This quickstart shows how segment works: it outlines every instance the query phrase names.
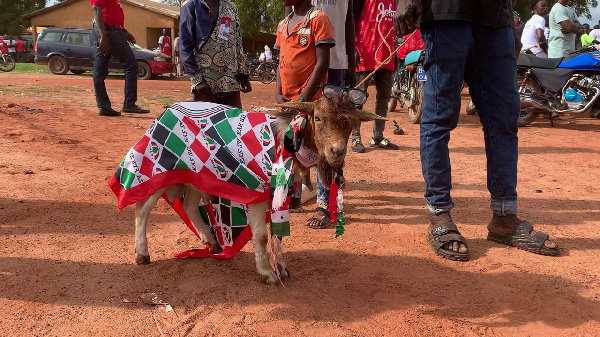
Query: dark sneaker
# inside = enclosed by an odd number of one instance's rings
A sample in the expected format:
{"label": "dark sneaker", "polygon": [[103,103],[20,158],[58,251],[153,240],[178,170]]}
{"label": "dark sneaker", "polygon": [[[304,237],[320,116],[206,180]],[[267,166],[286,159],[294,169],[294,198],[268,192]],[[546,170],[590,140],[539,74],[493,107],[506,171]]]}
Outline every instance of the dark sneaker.
{"label": "dark sneaker", "polygon": [[374,141],[376,140],[372,139],[369,145],[370,147],[386,149],[395,150],[399,150],[400,147],[398,145],[391,143],[388,139],[384,138],[383,139],[379,141]]}
{"label": "dark sneaker", "polygon": [[133,106],[127,107],[123,107],[122,112],[129,113],[148,113],[151,111],[149,110],[140,108],[139,106],[135,105]]}
{"label": "dark sneaker", "polygon": [[361,141],[360,137],[359,139],[353,139],[352,141],[351,150],[354,152],[359,153],[363,153],[365,152],[365,148]]}
{"label": "dark sneaker", "polygon": [[103,116],[120,116],[121,114],[120,112],[115,110],[111,108],[99,108],[98,113],[98,115]]}

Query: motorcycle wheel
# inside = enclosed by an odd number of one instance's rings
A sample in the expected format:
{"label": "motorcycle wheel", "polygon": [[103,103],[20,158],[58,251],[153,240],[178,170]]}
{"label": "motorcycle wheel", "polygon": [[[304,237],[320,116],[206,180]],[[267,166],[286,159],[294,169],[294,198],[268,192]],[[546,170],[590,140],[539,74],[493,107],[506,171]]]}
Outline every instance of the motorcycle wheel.
{"label": "motorcycle wheel", "polygon": [[[538,117],[541,112],[541,110],[530,107],[522,107],[520,113],[518,121],[518,126],[520,127],[525,126],[529,124],[534,121]],[[541,90],[537,84],[529,78],[525,84],[525,90],[531,95],[537,95],[541,94]]]}
{"label": "motorcycle wheel", "polygon": [[272,83],[275,79],[275,72],[274,67],[270,64],[264,63],[266,64],[262,64],[259,68],[259,79],[262,83],[267,84],[268,84]]}
{"label": "motorcycle wheel", "polygon": [[259,75],[259,66],[258,66],[255,64],[251,64],[248,69],[248,72],[250,80],[254,81],[258,81]]}
{"label": "motorcycle wheel", "polygon": [[[388,112],[394,112],[397,108],[398,103],[399,99],[401,96],[401,87],[402,75],[397,72],[399,71],[396,71],[393,75],[393,84],[391,92],[391,97],[389,102],[388,103]],[[401,108],[403,105],[401,100]]]}
{"label": "motorcycle wheel", "polygon": [[408,108],[408,113],[409,121],[414,124],[419,124],[421,119],[422,111],[422,105],[424,98],[423,82],[417,80],[416,75],[412,79],[411,87],[410,88],[411,104]]}
{"label": "motorcycle wheel", "polygon": [[15,62],[11,56],[9,55],[3,55],[0,59],[0,70],[4,72],[9,72],[15,69]]}

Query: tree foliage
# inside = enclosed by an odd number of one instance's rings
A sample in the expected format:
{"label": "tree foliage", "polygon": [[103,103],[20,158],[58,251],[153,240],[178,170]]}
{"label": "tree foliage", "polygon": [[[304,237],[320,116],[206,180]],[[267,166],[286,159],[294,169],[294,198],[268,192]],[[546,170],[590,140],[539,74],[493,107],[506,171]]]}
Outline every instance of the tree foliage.
{"label": "tree foliage", "polygon": [[[275,33],[277,25],[284,17],[284,7],[281,0],[232,0],[236,5],[238,9],[240,17],[240,22],[242,29],[243,36],[250,36],[255,35],[258,33]],[[164,3],[180,7],[187,1],[185,0],[160,0]]]}
{"label": "tree foliage", "polygon": [[240,16],[240,22],[244,36],[250,36],[261,32],[266,33],[276,33],[277,25],[284,17],[284,7],[281,0],[232,0],[237,5]]}
{"label": "tree foliage", "polygon": [[30,26],[30,20],[24,20],[22,16],[30,13],[45,7],[46,0],[0,0],[0,34],[4,34],[13,36],[17,36],[21,35],[22,31]]}
{"label": "tree foliage", "polygon": [[[575,0],[575,9],[578,16],[584,18],[591,19],[590,8],[595,8],[599,5],[597,0]],[[515,9],[520,15],[522,21],[525,22],[533,15],[532,8],[532,0],[517,0],[516,3]],[[556,2],[557,1],[552,0],[548,0],[549,11]]]}

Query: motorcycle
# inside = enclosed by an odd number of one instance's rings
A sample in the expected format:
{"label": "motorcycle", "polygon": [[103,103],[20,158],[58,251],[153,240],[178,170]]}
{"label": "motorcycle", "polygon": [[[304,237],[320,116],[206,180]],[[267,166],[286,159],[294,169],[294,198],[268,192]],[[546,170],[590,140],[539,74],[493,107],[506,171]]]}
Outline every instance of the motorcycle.
{"label": "motorcycle", "polygon": [[518,122],[519,127],[530,124],[541,114],[550,119],[553,126],[554,119],[566,114],[581,114],[589,110],[600,95],[600,53],[593,47],[575,52],[564,58],[540,58],[525,54],[520,54],[517,60],[517,77],[519,84],[519,89],[521,105],[521,112]]}
{"label": "motorcycle", "polygon": [[276,73],[278,65],[278,56],[274,55],[271,62],[261,61],[257,58],[246,57],[246,65],[250,80],[255,81],[260,81],[265,84],[272,83],[276,78]]}
{"label": "motorcycle", "polygon": [[272,59],[273,60],[269,62],[265,61],[261,62],[257,69],[257,76],[260,81],[265,84],[272,83],[276,78],[276,73],[278,65],[279,60],[277,55],[273,55]]}
{"label": "motorcycle", "polygon": [[389,112],[395,111],[398,103],[400,103],[400,107],[407,105],[409,121],[414,124],[419,124],[421,119],[422,105],[424,98],[424,83],[427,79],[423,68],[424,58],[424,50],[416,50],[407,54],[403,65],[393,74],[393,82],[391,98],[387,108]]}
{"label": "motorcycle", "polygon": [[258,58],[254,58],[247,56],[246,57],[246,64],[247,72],[249,76],[250,80],[255,81],[259,80],[258,79],[258,67],[260,66],[260,62]]}

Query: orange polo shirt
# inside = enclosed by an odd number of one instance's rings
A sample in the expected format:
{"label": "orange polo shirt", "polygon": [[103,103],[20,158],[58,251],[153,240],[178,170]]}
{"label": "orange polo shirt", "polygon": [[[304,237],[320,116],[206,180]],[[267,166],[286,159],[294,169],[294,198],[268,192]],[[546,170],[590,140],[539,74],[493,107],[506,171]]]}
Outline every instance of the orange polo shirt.
{"label": "orange polo shirt", "polygon": [[[297,100],[304,89],[317,63],[316,56],[316,46],[322,44],[329,44],[331,48],[335,45],[334,30],[329,18],[319,10],[313,7],[299,24],[288,31],[288,26],[290,19],[295,13],[291,14],[279,24],[274,48],[280,51],[279,68],[279,73],[281,81],[282,94],[288,97],[293,101]],[[319,98],[322,92],[318,91],[312,99],[315,100]],[[327,74],[325,74],[320,82],[327,83]]]}

